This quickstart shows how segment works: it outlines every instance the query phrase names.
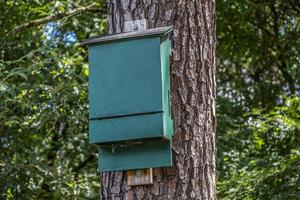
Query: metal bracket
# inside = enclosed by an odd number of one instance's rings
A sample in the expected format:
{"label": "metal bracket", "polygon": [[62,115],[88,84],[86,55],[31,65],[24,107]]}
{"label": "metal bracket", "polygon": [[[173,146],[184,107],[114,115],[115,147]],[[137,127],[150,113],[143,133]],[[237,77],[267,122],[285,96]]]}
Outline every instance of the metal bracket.
{"label": "metal bracket", "polygon": [[145,19],[141,19],[139,20],[129,21],[125,21],[124,26],[124,32],[134,32],[138,31],[145,30],[148,28],[148,21]]}

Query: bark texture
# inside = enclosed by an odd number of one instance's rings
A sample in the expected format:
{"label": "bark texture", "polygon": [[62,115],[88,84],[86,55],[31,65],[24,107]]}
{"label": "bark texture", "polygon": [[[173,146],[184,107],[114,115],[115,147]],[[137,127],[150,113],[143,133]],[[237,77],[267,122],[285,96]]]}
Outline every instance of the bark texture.
{"label": "bark texture", "polygon": [[111,0],[109,4],[109,11],[108,15],[109,23],[109,32],[114,33],[123,32],[124,21],[142,19],[147,19],[149,23],[149,28],[165,26],[170,25],[174,25],[174,33],[172,37],[173,49],[171,65],[171,92],[172,112],[175,129],[175,134],[173,140],[174,167],[168,168],[154,169],[154,184],[149,186],[143,186],[129,187],[127,184],[126,172],[106,172],[101,174],[101,193],[102,199],[108,200],[125,199],[160,199],[164,200],[169,199],[189,200],[196,199],[216,199],[216,179],[215,158],[216,154],[215,139],[216,122],[215,109],[215,103],[216,99],[215,94],[216,87],[215,72],[215,47],[216,43],[215,30],[215,0]]}

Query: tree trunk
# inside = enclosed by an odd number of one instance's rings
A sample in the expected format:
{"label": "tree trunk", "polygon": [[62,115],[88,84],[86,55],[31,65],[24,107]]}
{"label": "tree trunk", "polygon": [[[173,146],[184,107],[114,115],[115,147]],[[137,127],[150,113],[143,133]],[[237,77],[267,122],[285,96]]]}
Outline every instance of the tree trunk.
{"label": "tree trunk", "polygon": [[216,154],[215,139],[216,122],[215,109],[215,103],[216,99],[215,94],[216,87],[215,74],[215,47],[216,43],[215,30],[215,0],[112,0],[109,4],[109,11],[108,16],[110,33],[117,33],[123,31],[124,21],[142,19],[147,19],[150,28],[172,25],[174,26],[174,32],[172,37],[173,49],[171,65],[171,92],[172,112],[175,129],[175,134],[173,138],[173,147],[174,163],[172,168],[162,168],[154,169],[154,184],[147,186],[139,186],[131,187],[127,185],[127,181],[126,172],[106,172],[101,174],[101,193],[102,199],[108,200],[125,199],[177,199],[181,200],[188,199],[216,199],[216,179],[215,158]]}

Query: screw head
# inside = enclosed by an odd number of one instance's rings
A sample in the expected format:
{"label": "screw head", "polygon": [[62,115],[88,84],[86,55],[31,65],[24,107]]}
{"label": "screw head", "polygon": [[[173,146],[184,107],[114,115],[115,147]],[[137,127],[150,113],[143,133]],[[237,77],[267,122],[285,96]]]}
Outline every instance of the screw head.
{"label": "screw head", "polygon": [[138,25],[136,23],[133,27],[133,31],[138,31],[139,29]]}

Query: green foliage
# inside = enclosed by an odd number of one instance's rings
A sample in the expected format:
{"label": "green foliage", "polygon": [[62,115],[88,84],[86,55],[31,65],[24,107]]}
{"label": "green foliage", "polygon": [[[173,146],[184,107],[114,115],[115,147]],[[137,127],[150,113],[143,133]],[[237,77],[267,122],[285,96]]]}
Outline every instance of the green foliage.
{"label": "green foliage", "polygon": [[[32,1],[1,1],[0,12],[0,38],[1,42],[0,53],[0,151],[0,199],[83,199],[90,198],[95,199],[99,198],[99,177],[96,170],[97,162],[97,149],[93,146],[89,145],[87,141],[87,118],[88,114],[87,103],[87,88],[88,70],[86,62],[87,53],[85,49],[79,46],[77,42],[95,34],[102,34],[106,29],[105,17],[102,11],[104,4],[91,1],[43,1],[34,0]],[[31,26],[19,32],[11,32],[16,26],[52,15],[59,15],[93,4],[90,10],[84,11],[73,16],[67,16],[57,21],[47,21],[43,24]]]}
{"label": "green foliage", "polygon": [[218,44],[217,48],[218,74],[218,100],[217,104],[218,126],[218,191],[220,199],[300,199],[300,138],[300,101],[299,97],[300,63],[299,57],[300,49],[299,32],[300,34],[299,2],[295,1],[272,0],[249,0],[245,1],[219,0],[217,6],[217,30]]}
{"label": "green foliage", "polygon": [[[91,36],[103,34],[106,30],[105,4],[101,2],[72,0],[49,1],[43,0],[32,0],[20,1],[9,0],[0,2],[0,173],[0,199],[99,199],[99,176],[96,170],[97,162],[97,151],[95,146],[88,145],[87,134],[87,118],[88,114],[87,85],[88,74],[87,55],[85,48],[78,46],[78,42]],[[218,44],[217,48],[218,90],[217,112],[218,116],[218,190],[220,199],[299,199],[300,195],[300,146],[300,101],[299,96],[300,64],[299,56],[300,52],[299,1],[293,0],[217,0],[217,30]]]}
{"label": "green foliage", "polygon": [[[259,110],[253,110],[250,114],[246,114],[242,117],[249,119],[245,123],[240,125],[240,129],[234,133],[231,137],[235,137],[239,138],[242,135],[246,134],[247,138],[243,139],[246,145],[241,144],[243,148],[236,148],[234,147],[223,153],[223,157],[220,163],[220,169],[223,173],[222,178],[219,183],[219,189],[220,197],[228,199],[298,199],[300,192],[300,139],[300,97],[292,97],[286,99],[283,105],[277,106],[269,111]],[[228,145],[231,141],[227,141]]]}

